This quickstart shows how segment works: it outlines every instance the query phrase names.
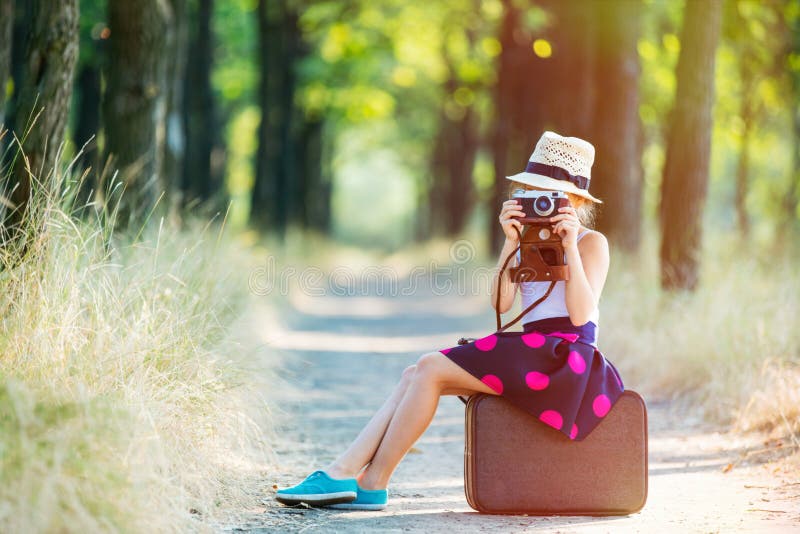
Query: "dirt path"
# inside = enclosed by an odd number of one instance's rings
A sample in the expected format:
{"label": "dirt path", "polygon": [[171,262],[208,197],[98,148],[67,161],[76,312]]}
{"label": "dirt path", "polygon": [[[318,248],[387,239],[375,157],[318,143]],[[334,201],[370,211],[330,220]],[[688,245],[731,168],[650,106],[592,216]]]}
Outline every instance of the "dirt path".
{"label": "dirt path", "polygon": [[648,398],[650,467],[648,503],[640,513],[620,518],[493,516],[475,513],[466,503],[463,487],[464,406],[456,397],[444,397],[430,428],[401,463],[390,484],[390,506],[383,512],[350,512],[327,509],[292,509],[273,501],[274,487],[295,484],[311,471],[323,466],[348,444],[386,397],[403,369],[426,351],[453,344],[461,335],[484,335],[492,329],[494,319],[484,297],[416,297],[293,297],[280,314],[258,304],[251,313],[252,323],[265,346],[265,355],[283,358],[279,382],[269,394],[280,436],[275,446],[278,463],[273,479],[264,480],[264,507],[244,514],[239,524],[223,530],[238,532],[462,532],[582,531],[649,532],[665,530],[684,532],[726,532],[735,531],[780,532],[800,531],[800,475],[785,464],[758,462],[765,447],[762,436],[731,436],[678,413],[669,404]]}

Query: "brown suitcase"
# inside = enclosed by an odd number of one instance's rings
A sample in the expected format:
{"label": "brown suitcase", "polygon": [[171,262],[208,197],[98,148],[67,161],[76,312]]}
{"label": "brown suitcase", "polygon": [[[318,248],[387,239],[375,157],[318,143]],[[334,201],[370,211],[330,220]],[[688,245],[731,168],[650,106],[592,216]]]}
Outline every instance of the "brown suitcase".
{"label": "brown suitcase", "polygon": [[465,490],[468,503],[475,510],[486,513],[544,515],[623,515],[637,512],[644,506],[647,496],[648,462],[646,406],[641,396],[634,391],[626,390],[600,424],[583,441],[571,441],[564,434],[545,425],[501,396],[482,394],[471,395],[466,405],[465,468]]}

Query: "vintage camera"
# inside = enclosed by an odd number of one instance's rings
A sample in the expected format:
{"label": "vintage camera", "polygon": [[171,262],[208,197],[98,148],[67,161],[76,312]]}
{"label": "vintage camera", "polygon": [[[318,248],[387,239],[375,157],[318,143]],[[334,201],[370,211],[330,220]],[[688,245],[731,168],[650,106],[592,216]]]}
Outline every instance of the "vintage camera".
{"label": "vintage camera", "polygon": [[518,189],[513,193],[513,198],[519,201],[522,206],[522,210],[526,215],[526,217],[516,217],[524,224],[540,224],[549,223],[549,218],[558,214],[561,207],[565,207],[570,205],[569,199],[565,193],[561,191],[528,190]]}
{"label": "vintage camera", "polygon": [[559,191],[531,190],[517,189],[512,196],[521,203],[525,217],[514,217],[523,224],[520,246],[520,264],[509,270],[511,278],[514,282],[521,282],[567,280],[569,276],[565,252],[561,243],[561,237],[553,232],[550,218],[558,214],[561,207],[571,206],[566,193]]}

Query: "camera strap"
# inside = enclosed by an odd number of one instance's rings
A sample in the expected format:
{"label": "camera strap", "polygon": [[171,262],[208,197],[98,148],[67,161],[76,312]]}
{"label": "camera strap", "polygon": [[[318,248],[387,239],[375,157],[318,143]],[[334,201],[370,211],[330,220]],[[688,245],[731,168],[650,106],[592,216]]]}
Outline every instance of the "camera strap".
{"label": "camera strap", "polygon": [[[511,257],[512,257],[520,247],[519,245],[508,257],[505,261],[498,275],[498,288],[495,308],[496,312],[497,329],[495,333],[504,331],[505,330],[519,321],[523,316],[548,297],[555,285],[556,281],[552,281],[545,294],[530,305],[524,310],[512,321],[501,327],[501,318],[499,310],[499,303],[500,283],[502,279],[502,273]],[[458,395],[458,397],[466,406],[468,403],[469,396],[463,395]],[[462,340],[466,343],[467,339],[461,338],[458,343],[462,345]]]}
{"label": "camera strap", "polygon": [[[526,314],[547,298],[550,294],[555,285],[556,281],[551,281],[550,285],[544,295],[531,304],[524,310],[512,321],[501,327],[501,315],[499,311],[500,294],[500,290],[502,279],[502,275],[508,264],[511,259],[521,247],[522,241],[521,233],[517,227],[513,227],[519,236],[519,244],[508,256],[505,260],[498,274],[498,285],[496,295],[495,307],[497,328],[496,333],[501,332],[514,325]],[[466,405],[468,401],[468,396],[460,395],[457,397]],[[461,344],[461,339],[458,343]]]}
{"label": "camera strap", "polygon": [[502,281],[502,275],[511,259],[521,247],[522,241],[522,237],[519,229],[515,226],[514,228],[518,235],[519,239],[519,243],[515,249],[506,258],[498,274],[498,279],[495,305],[497,332],[501,332],[514,325],[525,315],[548,297],[554,288],[556,281],[552,280],[545,294],[530,305],[525,309],[514,319],[501,328],[501,314],[499,310],[500,296],[500,292]]}

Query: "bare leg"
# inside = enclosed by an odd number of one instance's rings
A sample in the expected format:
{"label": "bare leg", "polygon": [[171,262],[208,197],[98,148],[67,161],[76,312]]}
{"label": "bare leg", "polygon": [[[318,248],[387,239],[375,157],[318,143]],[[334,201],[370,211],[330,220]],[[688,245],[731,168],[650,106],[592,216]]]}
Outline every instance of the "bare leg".
{"label": "bare leg", "polygon": [[412,365],[404,370],[401,379],[391,394],[345,451],[338,456],[335,460],[323,470],[333,478],[346,478],[355,477],[373,457],[381,441],[395,411],[402,399],[411,381],[416,366]]}
{"label": "bare leg", "polygon": [[412,377],[411,383],[396,410],[375,455],[360,479],[361,486],[366,489],[377,489],[386,488],[391,475],[407,452],[429,425],[437,408],[440,395],[445,391],[451,394],[457,391],[463,395],[465,391],[497,394],[493,390],[439,352],[433,352],[424,355],[419,359]]}

